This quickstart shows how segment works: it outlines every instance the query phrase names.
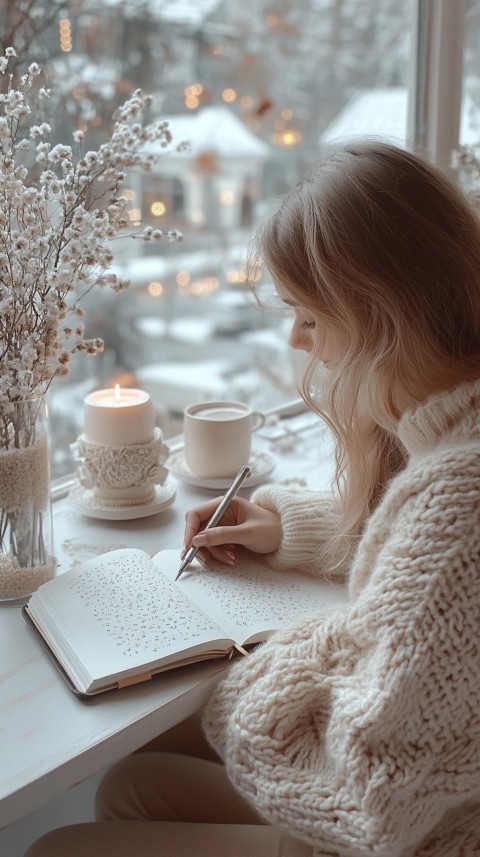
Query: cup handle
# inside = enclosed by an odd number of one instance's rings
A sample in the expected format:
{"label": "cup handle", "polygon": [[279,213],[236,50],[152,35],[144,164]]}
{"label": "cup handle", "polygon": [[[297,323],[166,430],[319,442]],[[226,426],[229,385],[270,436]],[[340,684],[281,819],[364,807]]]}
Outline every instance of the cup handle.
{"label": "cup handle", "polygon": [[251,415],[252,431],[253,432],[264,426],[265,422],[265,415],[260,412],[252,411]]}

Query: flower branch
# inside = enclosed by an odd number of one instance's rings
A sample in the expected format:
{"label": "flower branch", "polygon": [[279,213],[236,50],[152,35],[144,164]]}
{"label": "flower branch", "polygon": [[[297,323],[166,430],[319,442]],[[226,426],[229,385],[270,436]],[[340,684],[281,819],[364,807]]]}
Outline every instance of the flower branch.
{"label": "flower branch", "polygon": [[[55,377],[68,375],[71,356],[79,351],[94,355],[103,350],[103,341],[85,338],[81,300],[95,288],[109,288],[119,293],[131,284],[109,270],[113,260],[111,241],[127,234],[129,201],[121,190],[128,169],[151,170],[156,159],[151,151],[153,142],[160,149],[166,149],[172,141],[167,122],[143,125],[143,117],[152,100],[138,89],[115,113],[111,138],[95,151],[84,151],[84,138],[80,130],[73,134],[73,146],[52,143],[50,125],[44,121],[35,122],[33,113],[48,95],[48,90],[36,84],[42,70],[33,62],[16,87],[8,66],[16,52],[8,47],[0,61],[0,73],[5,81],[0,101],[0,402],[16,402],[44,392]],[[129,236],[147,241],[180,240],[182,234],[175,230],[166,233],[149,226]]]}

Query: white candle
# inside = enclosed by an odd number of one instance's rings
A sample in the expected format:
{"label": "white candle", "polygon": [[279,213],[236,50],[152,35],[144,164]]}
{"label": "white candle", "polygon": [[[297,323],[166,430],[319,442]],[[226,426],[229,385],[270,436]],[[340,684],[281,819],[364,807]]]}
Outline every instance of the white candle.
{"label": "white candle", "polygon": [[149,395],[145,391],[129,388],[121,389],[117,383],[114,389],[99,390],[87,395],[84,402],[85,438],[88,442],[109,446],[120,446],[145,443],[151,441],[154,437],[154,409]]}

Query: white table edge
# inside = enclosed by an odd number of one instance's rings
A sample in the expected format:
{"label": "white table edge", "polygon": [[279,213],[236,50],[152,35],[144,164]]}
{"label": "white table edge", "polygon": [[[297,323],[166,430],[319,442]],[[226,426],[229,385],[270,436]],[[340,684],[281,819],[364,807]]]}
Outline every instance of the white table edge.
{"label": "white table edge", "polygon": [[[199,668],[193,668],[194,672],[184,674],[187,684],[179,697],[176,693],[159,707],[152,699],[151,705],[140,718],[128,724],[114,734],[92,744],[77,755],[71,755],[69,759],[6,795],[0,801],[0,831],[40,808],[66,791],[105,769],[201,708],[208,698],[212,690],[227,667],[219,662],[200,666],[202,678],[198,679]],[[151,680],[156,682],[169,677],[162,675]],[[132,688],[132,693],[139,690]]]}

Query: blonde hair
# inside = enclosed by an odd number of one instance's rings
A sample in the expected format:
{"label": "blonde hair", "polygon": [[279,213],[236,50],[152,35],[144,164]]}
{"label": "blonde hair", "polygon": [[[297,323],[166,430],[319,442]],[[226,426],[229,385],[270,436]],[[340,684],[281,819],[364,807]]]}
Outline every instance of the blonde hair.
{"label": "blonde hair", "polygon": [[[345,551],[349,551],[351,540],[360,534],[366,518],[376,506],[391,476],[405,465],[405,453],[394,431],[402,412],[436,390],[448,389],[462,381],[480,377],[480,224],[475,209],[459,188],[436,168],[411,153],[384,143],[368,141],[338,147],[289,194],[255,237],[254,252],[263,259],[272,276],[315,321],[313,348],[299,387],[304,400],[328,422],[336,437],[336,466],[334,484],[339,505],[339,531]],[[347,342],[340,357],[331,363],[323,379],[321,402],[312,391],[322,347],[322,331],[327,327]],[[333,566],[339,547],[338,542],[326,548],[325,561]]]}

